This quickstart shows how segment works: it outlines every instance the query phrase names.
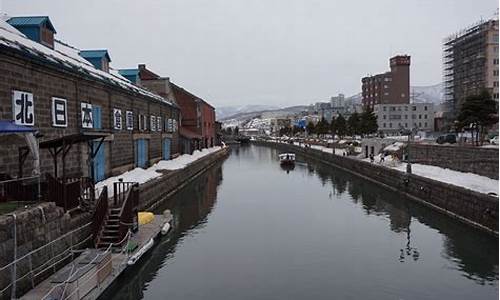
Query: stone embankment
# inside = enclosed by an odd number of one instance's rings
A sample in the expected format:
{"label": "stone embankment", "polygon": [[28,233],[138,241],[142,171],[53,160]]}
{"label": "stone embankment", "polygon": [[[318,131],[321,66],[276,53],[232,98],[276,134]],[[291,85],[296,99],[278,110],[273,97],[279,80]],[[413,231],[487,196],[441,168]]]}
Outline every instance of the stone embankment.
{"label": "stone embankment", "polygon": [[492,234],[498,236],[498,209],[499,203],[498,198],[466,189],[462,187],[453,185],[412,174],[408,174],[403,172],[354,158],[335,155],[311,148],[303,148],[291,144],[260,141],[254,141],[255,144],[275,147],[281,150],[294,152],[313,159],[319,160],[325,163],[342,169],[381,185],[393,191],[397,192],[425,205]]}
{"label": "stone embankment", "polygon": [[424,144],[420,144],[414,143],[409,149],[412,162],[417,162],[423,164],[433,165],[458,171],[473,173],[495,179],[499,179],[499,148],[483,148],[467,146],[434,145]]}
{"label": "stone embankment", "polygon": [[[0,216],[0,299],[10,299],[13,267],[8,264],[16,258],[24,257],[16,265],[15,273],[18,280],[16,285],[17,295],[21,295],[71,261],[72,257],[72,250],[84,248],[91,245],[90,236],[92,232],[91,224],[92,216],[89,212],[72,215],[65,213],[61,207],[57,207],[53,202],[46,202],[34,207],[14,212],[15,218],[13,214]],[[229,149],[227,147],[192,162],[182,169],[170,171],[163,171],[163,175],[139,186],[140,192],[140,210],[150,210],[161,204],[163,199],[167,196],[174,193],[204,171],[228,155]],[[31,255],[26,255],[39,247],[44,247]],[[17,248],[14,252],[14,233],[15,232]]]}

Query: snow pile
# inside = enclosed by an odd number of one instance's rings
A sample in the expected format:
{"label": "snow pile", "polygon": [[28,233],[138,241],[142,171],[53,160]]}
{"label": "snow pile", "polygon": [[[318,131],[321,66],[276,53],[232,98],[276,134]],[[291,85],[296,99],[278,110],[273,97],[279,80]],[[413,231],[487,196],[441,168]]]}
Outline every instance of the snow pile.
{"label": "snow pile", "polygon": [[[497,180],[471,173],[467,173],[439,167],[435,166],[419,164],[412,164],[412,173],[424,177],[439,181],[458,186],[481,193],[488,193],[492,192],[498,195],[499,191],[499,181]],[[406,163],[403,163],[393,168],[405,172],[406,172]]]}
{"label": "snow pile", "polygon": [[[499,191],[499,181],[497,180],[471,173],[461,172],[436,166],[427,165],[412,163],[412,173],[416,175],[457,186],[481,193],[488,193],[492,192],[498,195]],[[382,165],[405,173],[406,172],[407,163],[402,163],[396,158],[390,155],[385,156],[383,161],[381,161],[381,154],[379,154],[374,157],[374,163]],[[370,158],[365,158],[362,160],[370,162]]]}
{"label": "snow pile", "polygon": [[118,176],[110,177],[96,184],[95,187],[99,194],[106,185],[108,189],[108,195],[109,197],[113,196],[113,183],[118,181],[122,178],[124,182],[135,182],[142,184],[163,175],[159,170],[176,170],[184,168],[189,164],[205,156],[215,152],[223,148],[224,147],[211,147],[213,148],[204,149],[200,151],[198,150],[193,153],[193,155],[185,154],[171,160],[162,160],[149,168],[148,169],[138,168],[128,171]]}
{"label": "snow pile", "polygon": [[164,160],[160,161],[147,170],[151,169],[156,171],[159,170],[176,170],[181,169],[185,167],[189,164],[207,155],[222,149],[222,147],[211,147],[213,148],[202,149],[201,151],[197,150],[192,155],[186,154],[180,156],[175,159],[171,160]]}
{"label": "snow pile", "polygon": [[405,144],[401,142],[396,142],[392,144],[388,146],[387,146],[382,150],[384,151],[399,151]]}

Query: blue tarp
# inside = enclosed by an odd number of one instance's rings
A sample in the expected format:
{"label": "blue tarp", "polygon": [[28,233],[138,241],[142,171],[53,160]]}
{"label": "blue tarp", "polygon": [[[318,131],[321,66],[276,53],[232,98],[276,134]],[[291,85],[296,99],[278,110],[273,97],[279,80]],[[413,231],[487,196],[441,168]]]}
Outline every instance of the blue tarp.
{"label": "blue tarp", "polygon": [[35,128],[29,127],[15,124],[14,121],[12,121],[0,120],[0,134],[3,133],[22,133],[35,132],[38,130]]}

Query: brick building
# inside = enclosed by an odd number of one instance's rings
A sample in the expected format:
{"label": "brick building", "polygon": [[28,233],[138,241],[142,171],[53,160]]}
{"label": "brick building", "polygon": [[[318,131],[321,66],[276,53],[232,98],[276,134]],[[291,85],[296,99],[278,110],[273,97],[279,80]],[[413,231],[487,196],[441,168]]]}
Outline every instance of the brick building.
{"label": "brick building", "polygon": [[390,65],[391,71],[375,75],[362,78],[362,100],[363,106],[373,109],[375,104],[408,104],[410,99],[410,56],[404,55],[400,55],[390,58]]}
{"label": "brick building", "polygon": [[214,146],[216,143],[215,120],[215,108],[202,99],[196,96],[179,86],[172,83],[174,95],[181,112],[180,123],[180,132],[181,153],[190,153],[195,149],[206,148]]}
{"label": "brick building", "polygon": [[[35,127],[40,133],[40,146],[55,147],[61,144],[66,148],[52,148],[65,154],[65,176],[92,176],[96,181],[118,174],[136,167],[145,167],[163,158],[169,158],[165,154],[170,153],[170,149],[165,149],[165,134],[167,130],[176,130],[168,127],[179,116],[177,104],[147,90],[132,84],[109,67],[110,55],[106,50],[82,51],[54,39],[55,29],[48,17],[19,17],[0,22],[0,120],[13,120],[16,124]],[[18,148],[25,144],[5,144],[0,142],[0,172],[16,177],[18,170]],[[54,157],[48,149],[40,149],[41,173],[63,173],[62,154]],[[28,158],[24,166],[26,175],[32,170],[32,164]]]}

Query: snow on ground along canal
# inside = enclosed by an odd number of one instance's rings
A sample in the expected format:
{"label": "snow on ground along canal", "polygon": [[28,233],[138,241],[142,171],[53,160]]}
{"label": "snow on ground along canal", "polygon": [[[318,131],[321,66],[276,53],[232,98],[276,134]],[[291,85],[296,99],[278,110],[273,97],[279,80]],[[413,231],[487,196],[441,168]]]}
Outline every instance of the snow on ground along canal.
{"label": "snow on ground along canal", "polygon": [[279,166],[277,150],[258,146],[242,146],[234,149],[227,160],[215,166],[181,190],[158,210],[171,209],[175,219],[174,230],[169,239],[163,239],[137,266],[122,277],[103,299],[374,299],[498,299],[498,239],[485,234],[348,173],[298,157],[294,170],[284,170]]}

